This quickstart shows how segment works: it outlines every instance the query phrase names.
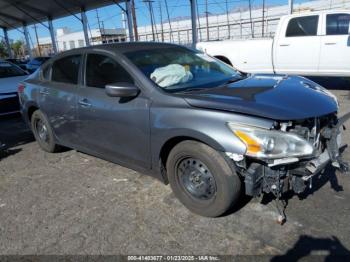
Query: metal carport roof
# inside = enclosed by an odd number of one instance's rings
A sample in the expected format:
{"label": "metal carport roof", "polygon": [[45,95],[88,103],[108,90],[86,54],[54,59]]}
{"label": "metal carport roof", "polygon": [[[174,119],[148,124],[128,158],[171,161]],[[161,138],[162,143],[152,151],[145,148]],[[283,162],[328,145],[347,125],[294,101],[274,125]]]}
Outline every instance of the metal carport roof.
{"label": "metal carport roof", "polygon": [[[90,45],[88,33],[88,22],[85,12],[90,10],[106,6],[113,4],[117,4],[125,11],[127,16],[129,37],[130,41],[134,41],[133,32],[133,25],[131,17],[132,15],[130,0],[20,0],[0,0],[0,28],[3,28],[5,40],[10,58],[12,55],[10,44],[7,31],[13,29],[17,29],[23,26],[23,32],[25,36],[27,49],[30,57],[32,56],[30,46],[27,26],[33,24],[40,23],[49,29],[55,54],[57,51],[56,43],[52,20],[63,17],[73,15],[82,22],[86,45]],[[191,4],[192,32],[193,46],[197,41],[196,12],[196,0],[189,0]],[[125,9],[118,4],[124,2],[127,4]],[[81,16],[77,16],[76,13],[81,13]],[[48,21],[48,27],[44,22]]]}
{"label": "metal carport roof", "polygon": [[40,22],[44,22],[48,20],[48,18],[55,19],[71,15],[72,14],[79,13],[83,8],[86,11],[124,1],[102,0],[53,0],[23,0],[19,1],[7,0],[0,0],[0,27],[10,29],[18,28],[23,26],[24,23],[28,25]]}
{"label": "metal carport roof", "polygon": [[[27,30],[28,25],[39,23],[49,29],[52,41],[54,52],[57,53],[57,46],[52,21],[54,19],[72,15],[81,21],[84,33],[86,45],[90,45],[88,33],[88,23],[85,11],[113,4],[118,4],[127,14],[128,27],[132,29],[132,22],[130,16],[131,12],[130,7],[130,1],[112,0],[23,0],[19,1],[9,0],[0,0],[0,28],[3,28],[5,41],[10,58],[12,54],[7,31],[13,29],[17,29],[23,26],[23,31],[26,41],[27,48],[30,58],[32,56],[29,39],[28,28]],[[133,41],[133,30],[129,30],[129,35],[130,41]],[[126,9],[120,6],[118,2],[126,2]],[[48,25],[43,23],[48,20]],[[75,15],[79,13],[82,15]]]}

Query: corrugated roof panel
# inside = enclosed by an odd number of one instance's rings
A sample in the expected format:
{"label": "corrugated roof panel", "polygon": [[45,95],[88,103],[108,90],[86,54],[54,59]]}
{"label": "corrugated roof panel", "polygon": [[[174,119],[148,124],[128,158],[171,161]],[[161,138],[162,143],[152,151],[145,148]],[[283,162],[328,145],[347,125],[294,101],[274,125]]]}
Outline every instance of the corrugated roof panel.
{"label": "corrugated roof panel", "polygon": [[39,21],[43,22],[47,21],[49,16],[53,19],[69,16],[73,13],[79,13],[82,7],[87,11],[113,4],[115,2],[123,2],[125,1],[102,0],[23,0],[19,1],[7,0],[0,0],[0,27],[11,29],[22,27],[24,22],[28,25],[36,23]]}

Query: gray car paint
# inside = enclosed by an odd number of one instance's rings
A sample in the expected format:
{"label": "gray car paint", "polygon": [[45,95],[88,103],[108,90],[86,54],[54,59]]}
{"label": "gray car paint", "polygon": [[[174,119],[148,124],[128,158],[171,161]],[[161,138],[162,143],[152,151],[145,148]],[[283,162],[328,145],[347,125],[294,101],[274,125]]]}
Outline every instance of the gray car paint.
{"label": "gray car paint", "polygon": [[[241,154],[245,153],[245,146],[232,132],[227,126],[227,122],[238,122],[270,129],[274,121],[270,119],[218,110],[191,107],[182,96],[167,93],[158,88],[120,52],[133,49],[152,48],[152,44],[140,43],[133,44],[121,44],[82,48],[65,52],[46,62],[42,67],[45,68],[56,60],[68,55],[92,53],[100,53],[110,56],[123,65],[135,80],[135,84],[140,90],[139,96],[123,102],[121,98],[109,97],[102,90],[85,86],[82,71],[80,73],[79,84],[75,86],[55,83],[44,80],[41,69],[25,81],[26,87],[24,92],[21,96],[22,112],[25,119],[29,125],[29,113],[33,107],[40,108],[47,117],[53,129],[58,143],[81,151],[152,175],[164,181],[159,164],[160,154],[164,145],[173,139],[189,138],[201,141],[219,151]],[[90,103],[90,107],[79,106],[78,102],[85,99]],[[156,48],[168,45],[165,44],[154,44]]]}

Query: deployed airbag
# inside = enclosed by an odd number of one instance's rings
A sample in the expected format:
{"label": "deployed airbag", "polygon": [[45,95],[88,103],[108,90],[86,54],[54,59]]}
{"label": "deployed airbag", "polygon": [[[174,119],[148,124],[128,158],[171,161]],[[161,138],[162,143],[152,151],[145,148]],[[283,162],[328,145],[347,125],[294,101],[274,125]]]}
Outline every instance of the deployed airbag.
{"label": "deployed airbag", "polygon": [[155,69],[153,73],[151,74],[151,78],[155,83],[161,87],[167,87],[181,83],[185,83],[193,79],[193,77],[192,73],[183,66],[178,64],[170,64],[170,65],[163,67],[162,67]]}

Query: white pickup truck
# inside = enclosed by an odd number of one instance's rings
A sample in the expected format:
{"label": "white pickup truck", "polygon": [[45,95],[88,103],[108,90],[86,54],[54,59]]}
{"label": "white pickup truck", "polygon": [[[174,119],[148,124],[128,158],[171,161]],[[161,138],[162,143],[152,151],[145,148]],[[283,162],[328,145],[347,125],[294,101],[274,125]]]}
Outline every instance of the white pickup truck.
{"label": "white pickup truck", "polygon": [[249,73],[270,73],[295,74],[309,76],[333,76],[350,77],[350,37],[349,33],[350,15],[350,10],[334,10],[332,11],[306,12],[281,17],[274,39],[231,40],[227,41],[203,42],[197,43],[197,49],[201,50],[212,56],[220,59],[225,62],[230,64],[238,70]]}

